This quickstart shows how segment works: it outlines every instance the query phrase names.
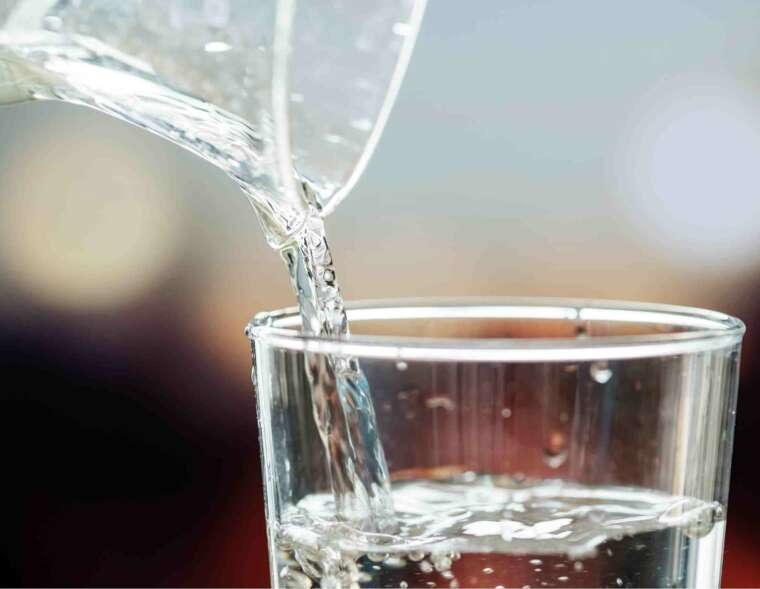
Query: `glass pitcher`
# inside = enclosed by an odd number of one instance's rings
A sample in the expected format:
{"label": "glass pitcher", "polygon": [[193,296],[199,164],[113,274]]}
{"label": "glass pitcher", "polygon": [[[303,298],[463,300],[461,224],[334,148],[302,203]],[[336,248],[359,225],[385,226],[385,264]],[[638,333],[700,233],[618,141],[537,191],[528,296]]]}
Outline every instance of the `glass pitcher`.
{"label": "glass pitcher", "polygon": [[425,0],[380,0],[358,3],[347,0],[313,1],[277,0],[0,0],[0,105],[29,100],[53,99],[92,107],[160,135],[215,164],[239,183],[259,214],[270,244],[278,248],[303,225],[310,209],[325,215],[343,198],[361,173],[379,137],[403,76],[424,9]]}

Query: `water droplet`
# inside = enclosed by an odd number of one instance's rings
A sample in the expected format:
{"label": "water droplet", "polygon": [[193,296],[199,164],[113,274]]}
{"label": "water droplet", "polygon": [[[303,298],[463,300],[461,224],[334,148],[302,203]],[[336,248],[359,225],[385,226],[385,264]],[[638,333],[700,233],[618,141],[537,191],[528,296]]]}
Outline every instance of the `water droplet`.
{"label": "water droplet", "polygon": [[431,581],[429,581],[426,583],[427,587],[436,587],[436,583]]}
{"label": "water droplet", "polygon": [[401,581],[399,584],[400,588],[403,589],[407,589],[408,587],[408,583],[405,581]]}
{"label": "water droplet", "polygon": [[610,557],[613,555],[613,552],[611,548],[607,548],[605,551],[606,555]]}
{"label": "water droplet", "polygon": [[542,572],[542,568],[538,567],[537,567],[533,569],[535,570],[533,571],[538,572]]}
{"label": "water droplet", "polygon": [[568,454],[566,446],[567,438],[564,432],[556,430],[550,433],[548,437],[547,442],[543,450],[543,458],[545,463],[551,468],[559,468],[565,461]]}
{"label": "water droplet", "polygon": [[422,572],[425,573],[431,573],[434,569],[433,565],[429,562],[426,560],[424,560],[419,563],[419,567]]}
{"label": "water droplet", "polygon": [[488,567],[486,567],[482,569],[483,573],[487,575],[493,574],[494,570],[495,569]]}
{"label": "water droplet", "polygon": [[531,559],[529,562],[531,565],[538,566],[543,564],[541,559]]}
{"label": "water droplet", "polygon": [[569,578],[568,576],[561,576],[557,577],[557,580],[561,582],[566,582],[570,579]]}
{"label": "water droplet", "polygon": [[408,365],[406,362],[402,361],[398,361],[397,363],[396,361],[396,369],[399,371],[405,371],[408,369]]}
{"label": "water droplet", "polygon": [[507,419],[511,417],[512,413],[511,409],[507,408],[505,408],[501,410],[501,414],[503,418]]}
{"label": "water droplet", "polygon": [[410,560],[416,562],[422,561],[425,557],[425,553],[420,551],[413,551],[408,554],[409,561]]}
{"label": "water droplet", "polygon": [[579,561],[575,561],[573,565],[573,569],[577,572],[582,572],[584,569],[583,563]]}
{"label": "water droplet", "polygon": [[616,584],[620,587],[624,586],[623,585],[623,581],[620,577],[616,578]]}
{"label": "water droplet", "polygon": [[600,384],[606,384],[611,379],[613,374],[612,370],[608,367],[608,363],[605,361],[591,363],[590,374],[594,381]]}

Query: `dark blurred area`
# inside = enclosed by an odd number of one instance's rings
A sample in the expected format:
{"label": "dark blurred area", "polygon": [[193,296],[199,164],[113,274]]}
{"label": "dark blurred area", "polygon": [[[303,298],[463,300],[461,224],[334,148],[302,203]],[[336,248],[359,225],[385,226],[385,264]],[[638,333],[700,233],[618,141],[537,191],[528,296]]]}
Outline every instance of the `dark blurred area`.
{"label": "dark blurred area", "polygon": [[[585,296],[696,305],[735,314],[747,323],[739,401],[724,572],[724,586],[759,587],[760,479],[755,451],[760,404],[754,393],[760,374],[760,232],[757,225],[760,211],[760,6],[752,2],[585,3],[582,11],[572,3],[523,1],[486,3],[482,11],[463,10],[461,3],[432,3],[397,109],[366,176],[328,222],[337,268],[348,298],[443,295]],[[221,173],[157,138],[90,111],[50,103],[0,109],[0,399],[1,492],[0,583],[13,586],[268,586],[269,578],[250,351],[242,329],[254,312],[293,304],[282,263],[266,244],[250,207]]]}

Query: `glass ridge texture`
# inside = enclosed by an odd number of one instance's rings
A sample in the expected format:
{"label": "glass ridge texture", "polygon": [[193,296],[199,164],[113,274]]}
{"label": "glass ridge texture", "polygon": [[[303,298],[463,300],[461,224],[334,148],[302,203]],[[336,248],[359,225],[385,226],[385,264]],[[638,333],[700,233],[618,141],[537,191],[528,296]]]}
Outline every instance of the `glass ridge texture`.
{"label": "glass ridge texture", "polygon": [[[293,309],[257,315],[247,331],[253,346],[273,586],[524,587],[719,586],[743,323],[720,313],[680,307],[612,302],[521,299],[386,301],[349,305],[353,335],[345,339],[302,335]],[[368,381],[389,472],[397,521],[385,535],[339,521],[331,509],[325,451],[316,428],[305,365],[310,354],[342,355],[356,359]]]}

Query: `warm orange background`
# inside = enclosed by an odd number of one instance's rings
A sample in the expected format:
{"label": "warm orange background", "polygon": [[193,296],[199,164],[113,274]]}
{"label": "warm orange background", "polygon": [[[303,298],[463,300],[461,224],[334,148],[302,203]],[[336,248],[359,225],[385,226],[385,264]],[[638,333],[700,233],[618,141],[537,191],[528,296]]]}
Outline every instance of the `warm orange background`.
{"label": "warm orange background", "polygon": [[[708,306],[747,320],[724,576],[726,586],[759,586],[760,479],[757,475],[760,283],[760,4],[738,0],[617,3],[491,0],[480,4],[432,2],[412,67],[386,135],[363,181],[328,223],[338,270],[347,298],[438,295],[556,295],[616,298]],[[253,312],[293,304],[281,262],[267,247],[248,205],[222,174],[158,139],[88,110],[34,103],[0,110],[0,469],[0,581],[10,585],[267,585],[268,578],[254,400],[250,382],[250,356],[242,328]]]}

